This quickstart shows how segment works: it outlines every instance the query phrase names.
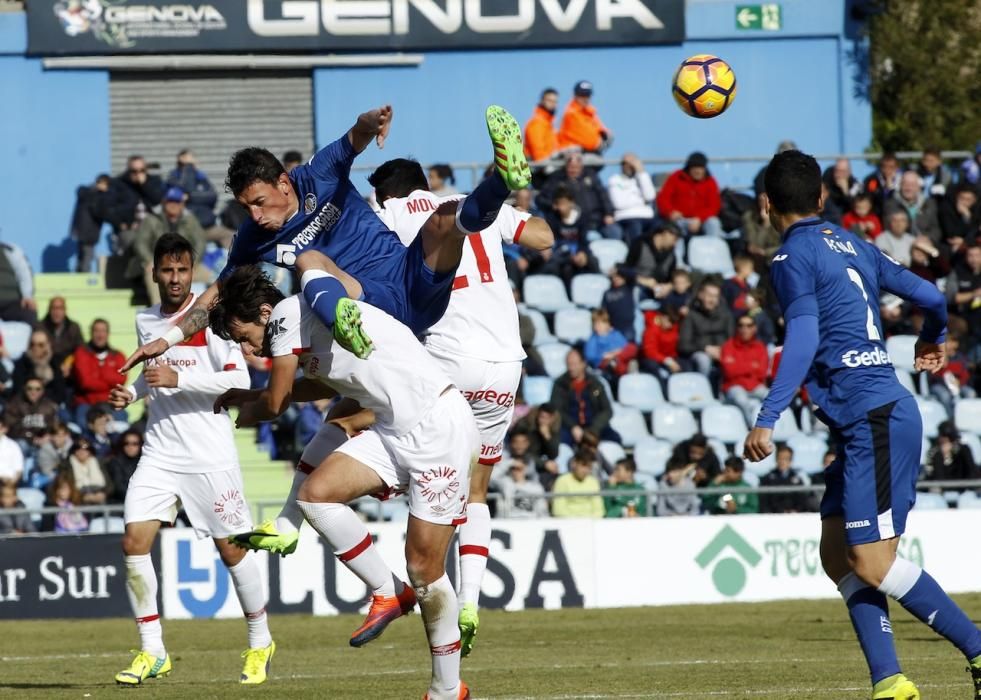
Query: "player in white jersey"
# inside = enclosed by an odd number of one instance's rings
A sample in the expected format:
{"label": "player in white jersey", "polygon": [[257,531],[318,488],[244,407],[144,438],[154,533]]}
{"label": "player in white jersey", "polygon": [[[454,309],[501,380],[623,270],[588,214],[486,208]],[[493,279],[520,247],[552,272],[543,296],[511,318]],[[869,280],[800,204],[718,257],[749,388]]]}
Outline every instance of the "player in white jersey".
{"label": "player in white jersey", "polygon": [[[511,423],[525,355],[520,340],[518,314],[505,264],[501,243],[517,243],[536,250],[550,249],[555,239],[546,221],[504,204],[496,220],[480,232],[468,235],[446,313],[424,336],[425,347],[449,375],[471,405],[481,436],[480,459],[472,472],[467,522],[459,529],[458,548],[460,563],[460,625],[463,656],[471,652],[479,623],[478,608],[480,589],[488,558],[491,532],[487,493],[493,466],[501,459],[504,439]],[[448,199],[429,193],[427,179],[418,161],[395,159],[382,164],[369,178],[380,206],[379,216],[407,247],[412,243],[432,212]]]}
{"label": "player in white jersey", "polygon": [[[368,617],[349,642],[359,647],[380,635],[391,621],[409,612],[418,601],[431,648],[432,678],[426,698],[452,700],[470,697],[466,686],[459,678],[460,647],[456,595],[443,566],[455,526],[465,521],[471,461],[476,460],[479,438],[471,410],[460,392],[404,325],[378,308],[358,301],[362,324],[376,347],[367,361],[343,348],[299,296],[285,298],[258,268],[251,266],[236,269],[223,283],[221,294],[209,317],[213,331],[240,343],[245,352],[273,357],[268,388],[254,391],[232,390],[216,402],[216,408],[240,406],[238,424],[243,426],[278,417],[293,401],[345,395],[375,414],[374,426],[345,442],[322,461],[300,487],[296,500],[307,521],[332,547],[339,559],[374,591]],[[410,510],[406,539],[406,569],[413,588],[402,582],[381,559],[363,522],[346,503],[365,495],[382,495],[407,491]],[[295,382],[297,368],[303,369],[304,378]],[[309,270],[304,276],[325,274]]]}
{"label": "player in white jersey", "polygon": [[[118,684],[139,685],[148,678],[169,675],[172,665],[164,646],[157,602],[157,578],[150,552],[161,522],[173,522],[181,502],[198,537],[211,537],[229,571],[248,624],[249,647],[239,682],[246,684],[264,683],[275,647],[268,628],[265,607],[265,595],[256,556],[229,543],[226,537],[251,525],[250,511],[243,497],[243,485],[228,412],[214,412],[214,400],[229,389],[249,387],[249,377],[241,351],[236,345],[204,330],[172,348],[147,367],[132,386],[114,386],[109,399],[117,410],[143,397],[148,397],[148,418],[142,457],[129,483],[124,506],[125,530],[122,545],[125,554],[127,590],[141,639],[141,649],[129,667],[114,676]],[[155,245],[153,274],[163,301],[137,314],[136,329],[141,342],[156,337],[178,322],[195,301],[190,291],[194,265],[193,249],[185,238],[176,234],[164,234]]]}

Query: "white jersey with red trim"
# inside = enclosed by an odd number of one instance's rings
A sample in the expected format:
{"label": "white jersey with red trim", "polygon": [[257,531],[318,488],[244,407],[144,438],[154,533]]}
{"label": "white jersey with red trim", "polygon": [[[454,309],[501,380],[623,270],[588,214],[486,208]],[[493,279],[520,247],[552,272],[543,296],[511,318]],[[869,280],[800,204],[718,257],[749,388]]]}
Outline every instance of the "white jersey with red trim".
{"label": "white jersey with red trim", "polygon": [[358,401],[362,407],[373,410],[376,417],[375,430],[395,435],[405,434],[421,422],[452,382],[406,326],[380,309],[359,301],[363,328],[374,344],[374,350],[366,360],[362,360],[335,343],[333,336],[311,310],[301,295],[294,295],[283,300],[273,309],[267,330],[272,358],[296,353],[306,377],[321,381],[339,394]]}
{"label": "white jersey with red trim", "polygon": [[[177,388],[148,388],[142,374],[129,389],[136,398],[148,397],[148,417],[141,461],[172,471],[187,473],[203,473],[223,471],[238,466],[238,457],[234,442],[231,422],[226,411],[215,415],[213,408],[215,399],[230,388],[248,389],[250,382],[244,358],[238,345],[222,339],[205,329],[169,349],[160,357],[147,361],[146,366],[166,365],[177,371]],[[158,304],[143,310],[136,315],[136,331],[141,344],[162,336],[175,325],[194,304],[193,294],[181,310],[173,314],[164,314]]]}
{"label": "white jersey with red trim", "polygon": [[[424,340],[425,345],[439,351],[492,362],[522,361],[526,356],[521,346],[517,309],[508,277],[501,242],[510,244],[518,241],[525,224],[531,215],[504,204],[494,223],[479,233],[468,235],[447,310],[441,319],[430,328]],[[442,202],[460,199],[459,195],[443,198],[427,191],[417,190],[407,197],[386,200],[379,216],[399,237],[403,244],[409,245],[427,220]]]}

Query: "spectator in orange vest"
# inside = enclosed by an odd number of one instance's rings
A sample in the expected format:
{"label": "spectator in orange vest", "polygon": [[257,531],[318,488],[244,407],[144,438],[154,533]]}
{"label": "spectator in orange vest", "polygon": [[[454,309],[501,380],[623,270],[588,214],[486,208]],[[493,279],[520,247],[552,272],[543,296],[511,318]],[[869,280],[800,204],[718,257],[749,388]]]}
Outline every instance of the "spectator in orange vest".
{"label": "spectator in orange vest", "polygon": [[579,81],[574,88],[574,97],[566,108],[558,135],[559,147],[563,149],[572,146],[578,146],[587,152],[601,153],[611,144],[612,137],[609,131],[598,117],[596,109],[591,103],[593,87],[589,81]]}
{"label": "spectator in orange vest", "polygon": [[524,147],[526,155],[530,161],[535,162],[549,159],[559,148],[558,137],[554,129],[554,122],[558,101],[558,92],[553,88],[546,88],[542,93],[539,102],[525,127]]}

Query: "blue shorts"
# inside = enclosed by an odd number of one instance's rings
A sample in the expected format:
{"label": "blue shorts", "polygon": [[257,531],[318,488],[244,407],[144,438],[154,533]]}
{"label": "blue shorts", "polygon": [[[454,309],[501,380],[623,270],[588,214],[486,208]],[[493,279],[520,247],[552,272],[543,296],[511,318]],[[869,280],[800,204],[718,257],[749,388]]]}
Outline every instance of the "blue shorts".
{"label": "blue shorts", "polygon": [[850,546],[894,538],[903,534],[908,513],[916,500],[915,486],[919,475],[922,434],[921,417],[915,400],[910,396],[874,409],[863,418],[839,429],[832,429],[832,436],[838,446],[836,459],[825,471],[826,490],[821,505],[821,517],[842,516],[845,522],[846,541]]}

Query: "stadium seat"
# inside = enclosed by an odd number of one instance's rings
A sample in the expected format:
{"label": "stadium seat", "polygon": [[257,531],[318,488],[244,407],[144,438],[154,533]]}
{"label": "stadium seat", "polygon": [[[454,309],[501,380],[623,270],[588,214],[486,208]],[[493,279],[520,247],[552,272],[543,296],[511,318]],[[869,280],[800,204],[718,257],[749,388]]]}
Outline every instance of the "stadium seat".
{"label": "stadium seat", "polygon": [[781,414],[774,428],[773,436],[773,440],[777,442],[785,442],[794,436],[801,434],[801,430],[798,426],[794,413],[790,410],[784,410]]}
{"label": "stadium seat", "polygon": [[[46,494],[42,490],[34,488],[23,487],[17,489],[17,498],[24,504],[25,508],[32,509],[38,509],[44,507],[46,500]],[[40,524],[42,517],[40,514],[31,514],[32,521],[36,524]]]}
{"label": "stadium seat", "polygon": [[691,237],[688,243],[688,263],[691,268],[707,273],[717,273],[727,277],[733,276],[735,273],[729,248],[724,239],[711,236],[700,235]]}
{"label": "stadium seat", "polygon": [[919,464],[922,466],[926,464],[931,448],[931,441],[925,436],[921,437],[921,442],[920,459]]}
{"label": "stadium seat", "polygon": [[676,444],[691,437],[698,432],[698,425],[689,408],[666,404],[657,407],[652,414],[652,431],[654,436],[668,441],[672,444]]}
{"label": "stadium seat", "polygon": [[645,412],[653,411],[657,406],[665,404],[660,382],[652,375],[642,373],[624,374],[620,379],[618,386],[618,394],[619,402],[626,406],[637,408]]}
{"label": "stadium seat", "polygon": [[530,275],[525,278],[523,285],[523,299],[526,304],[543,312],[548,313],[571,307],[572,303],[568,298],[564,284],[560,278],[550,275]]}
{"label": "stadium seat", "polygon": [[593,255],[597,259],[600,271],[605,274],[609,272],[615,265],[622,263],[627,259],[628,247],[624,242],[613,239],[600,239],[589,244],[590,251]]}
{"label": "stadium seat", "polygon": [[664,473],[667,463],[673,451],[673,447],[670,442],[653,438],[644,438],[635,444],[633,455],[638,471],[647,474],[657,477]]}
{"label": "stadium seat", "polygon": [[16,321],[0,322],[0,336],[2,336],[3,346],[7,351],[11,360],[17,360],[28,348],[32,328],[30,324]]}
{"label": "stadium seat", "polygon": [[611,404],[615,403],[615,400],[610,383],[601,373],[591,370],[586,371],[601,384],[604,388],[605,393]]}
{"label": "stadium seat", "polygon": [[561,342],[575,343],[587,340],[592,333],[592,317],[589,311],[579,308],[568,308],[560,310],[555,313],[554,322],[555,335]]}
{"label": "stadium seat", "polygon": [[960,399],[955,403],[954,419],[955,424],[960,431],[978,434],[981,434],[981,399]]}
{"label": "stadium seat", "polygon": [[550,377],[532,376],[525,376],[522,383],[523,397],[526,403],[530,406],[537,406],[546,403],[550,400],[554,381]]}
{"label": "stadium seat", "polygon": [[[753,473],[759,477],[763,476],[774,469],[776,465],[775,451],[759,462],[753,462],[744,458],[745,468],[745,473]],[[742,457],[744,449],[744,439],[740,439],[735,445],[733,450],[733,454]]]}
{"label": "stadium seat", "polygon": [[967,432],[961,431],[960,435],[962,444],[971,450],[975,464],[981,464],[981,438],[976,434],[972,432]]}
{"label": "stadium seat", "polygon": [[929,492],[919,492],[916,497],[916,501],[914,507],[915,510],[945,510],[949,508],[947,501],[942,494]]}
{"label": "stadium seat", "polygon": [[886,350],[894,367],[910,372],[914,372],[914,350],[915,344],[918,338],[914,335],[895,335],[886,339]]}
{"label": "stadium seat", "polygon": [[556,460],[560,473],[565,473],[568,471],[569,461],[575,454],[574,449],[565,443],[560,443]]}
{"label": "stadium seat", "polygon": [[706,406],[701,415],[701,432],[708,437],[714,437],[725,443],[734,443],[745,438],[748,432],[743,412],[735,406],[720,404]]}
{"label": "stadium seat", "polygon": [[613,416],[610,421],[610,427],[620,435],[622,446],[627,447],[632,447],[641,439],[650,436],[645,421],[640,410],[613,404]]}
{"label": "stadium seat", "polygon": [[556,339],[550,330],[545,316],[538,310],[525,306],[519,312],[526,316],[531,320],[535,330],[533,344],[536,346],[550,342],[555,342]]}
{"label": "stadium seat", "polygon": [[905,388],[912,394],[915,396],[919,394],[919,392],[912,376],[909,371],[905,369],[895,368],[895,373],[901,385]]}
{"label": "stadium seat", "polygon": [[115,516],[108,516],[106,517],[97,517],[92,519],[89,524],[89,532],[96,533],[121,534],[125,532],[125,522],[123,517]]}
{"label": "stadium seat", "polygon": [[816,473],[822,471],[824,467],[824,457],[829,447],[823,438],[816,436],[799,433],[787,439],[786,444],[794,450],[793,466],[807,473]]}
{"label": "stadium seat", "polygon": [[748,486],[756,488],[760,487],[760,479],[759,475],[749,469],[745,469],[743,473],[743,479],[747,484]]}
{"label": "stadium seat", "polygon": [[729,449],[724,442],[715,437],[708,437],[708,446],[715,454],[722,464],[730,455]]}
{"label": "stadium seat", "polygon": [[536,348],[541,356],[545,369],[549,376],[554,379],[566,372],[566,357],[571,347],[564,343],[546,343]]}
{"label": "stadium seat", "polygon": [[707,377],[697,372],[680,372],[669,376],[668,383],[668,398],[671,403],[697,410],[718,402],[713,395],[712,389]]}
{"label": "stadium seat", "polygon": [[622,445],[616,442],[603,440],[599,444],[597,449],[607,463],[612,466],[626,457],[626,453]]}
{"label": "stadium seat", "polygon": [[572,302],[577,305],[591,309],[601,308],[603,295],[611,286],[610,278],[602,274],[587,273],[574,276],[571,285]]}
{"label": "stadium seat", "polygon": [[981,499],[975,491],[964,491],[958,496],[957,507],[960,509],[981,509]]}
{"label": "stadium seat", "polygon": [[933,399],[919,397],[915,397],[920,410],[923,424],[923,432],[925,437],[932,439],[937,437],[939,424],[948,419],[947,413],[942,404]]}

